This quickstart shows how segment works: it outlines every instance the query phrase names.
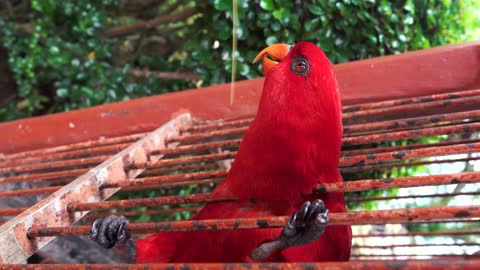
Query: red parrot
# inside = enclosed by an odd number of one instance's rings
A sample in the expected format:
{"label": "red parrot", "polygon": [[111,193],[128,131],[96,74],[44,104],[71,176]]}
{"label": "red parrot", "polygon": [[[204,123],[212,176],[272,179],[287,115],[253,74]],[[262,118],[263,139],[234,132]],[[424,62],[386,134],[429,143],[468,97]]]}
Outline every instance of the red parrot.
{"label": "red parrot", "polygon": [[[343,181],[338,169],[342,134],[341,106],[338,88],[331,64],[321,49],[309,42],[299,42],[294,47],[284,44],[277,44],[264,49],[254,60],[262,59],[266,78],[257,114],[244,136],[231,169],[225,179],[213,192],[212,197],[228,195],[238,200],[208,203],[191,220],[241,218],[257,218],[278,215],[282,216],[294,213],[284,228],[157,233],[140,240],[136,240],[136,262],[141,263],[166,262],[239,262],[256,260],[282,262],[345,261],[350,257],[352,235],[350,226],[328,226],[328,212],[346,212],[344,193],[310,194],[317,184]],[[118,241],[125,241],[127,233],[122,229],[128,221],[125,217],[111,216],[93,223],[91,237],[104,247],[111,247]]]}

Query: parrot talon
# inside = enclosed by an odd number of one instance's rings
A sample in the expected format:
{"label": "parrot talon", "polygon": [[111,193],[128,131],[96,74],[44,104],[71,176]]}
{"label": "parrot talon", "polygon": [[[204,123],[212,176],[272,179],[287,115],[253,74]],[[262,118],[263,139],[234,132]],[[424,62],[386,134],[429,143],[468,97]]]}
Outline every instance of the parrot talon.
{"label": "parrot talon", "polygon": [[102,219],[98,219],[94,221],[90,230],[90,239],[97,243],[101,246],[108,249],[114,247],[118,243],[126,243],[129,259],[134,261],[136,251],[135,240],[134,236],[129,233],[126,229],[126,227],[129,223],[128,219],[123,216],[118,216],[112,215]]}
{"label": "parrot talon", "polygon": [[313,203],[306,201],[299,210],[290,217],[287,223],[284,227],[279,237],[272,241],[263,243],[256,248],[251,254],[250,256],[253,260],[262,261],[268,258],[275,250],[279,249],[281,250],[289,247],[309,244],[317,240],[325,230],[326,227],[329,221],[328,216],[328,212],[322,200],[317,199]]}

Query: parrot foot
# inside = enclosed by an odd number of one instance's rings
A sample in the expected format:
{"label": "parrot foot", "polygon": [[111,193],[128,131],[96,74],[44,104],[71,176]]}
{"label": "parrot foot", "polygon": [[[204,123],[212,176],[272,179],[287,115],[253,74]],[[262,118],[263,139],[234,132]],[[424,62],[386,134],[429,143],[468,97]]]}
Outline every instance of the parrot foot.
{"label": "parrot foot", "polygon": [[105,248],[110,248],[114,247],[118,243],[125,243],[127,246],[127,252],[130,260],[134,261],[136,256],[136,250],[135,237],[125,230],[126,227],[129,223],[128,219],[123,216],[118,216],[112,215],[102,219],[98,219],[94,221],[90,230],[90,239],[97,243],[101,246]]}
{"label": "parrot foot", "polygon": [[317,199],[312,203],[308,201],[303,204],[299,211],[298,211],[291,216],[288,222],[284,227],[279,237],[272,241],[266,242],[257,247],[250,256],[253,260],[262,261],[268,258],[275,250],[288,248],[288,247],[305,245],[316,241],[324,231],[328,223],[328,212],[322,200]]}

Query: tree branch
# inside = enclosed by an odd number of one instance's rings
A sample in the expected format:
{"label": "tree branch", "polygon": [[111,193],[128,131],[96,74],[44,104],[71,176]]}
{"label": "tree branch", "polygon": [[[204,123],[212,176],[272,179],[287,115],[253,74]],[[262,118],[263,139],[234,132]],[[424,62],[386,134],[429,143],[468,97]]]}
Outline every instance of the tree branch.
{"label": "tree branch", "polygon": [[194,74],[190,73],[170,72],[164,72],[152,71],[145,69],[130,69],[130,74],[137,77],[147,77],[145,78],[152,77],[162,79],[182,79],[194,81],[198,81],[200,78]]}
{"label": "tree branch", "polygon": [[196,8],[189,8],[177,13],[169,15],[161,15],[147,21],[140,21],[129,25],[110,28],[103,35],[108,38],[129,35],[129,34],[147,30],[154,28],[162,24],[180,21],[189,17],[196,13]]}

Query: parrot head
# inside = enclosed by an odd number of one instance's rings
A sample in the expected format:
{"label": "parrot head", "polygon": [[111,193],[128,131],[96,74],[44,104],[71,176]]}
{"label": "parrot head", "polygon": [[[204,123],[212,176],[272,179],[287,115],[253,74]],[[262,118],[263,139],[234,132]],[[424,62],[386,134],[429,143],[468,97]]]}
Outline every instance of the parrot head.
{"label": "parrot head", "polygon": [[264,49],[257,55],[253,61],[253,63],[255,63],[261,59],[262,59],[262,63],[264,72],[266,74],[277,64],[285,58],[288,54],[291,48],[291,45],[280,43],[278,44],[274,44]]}

